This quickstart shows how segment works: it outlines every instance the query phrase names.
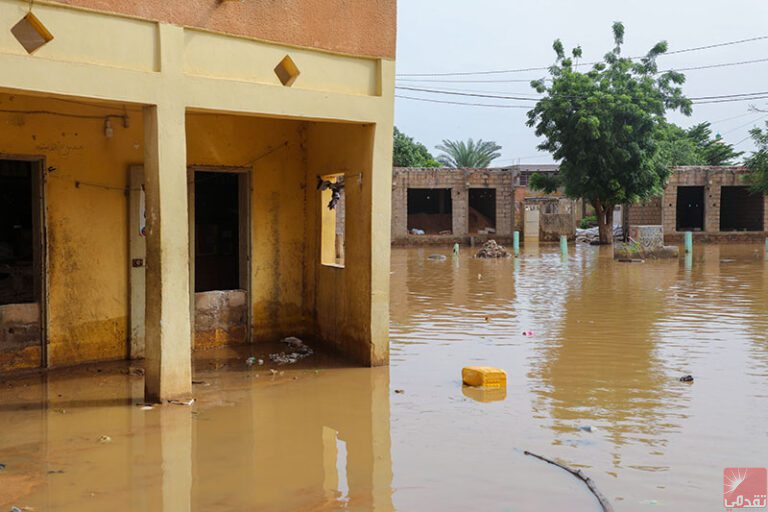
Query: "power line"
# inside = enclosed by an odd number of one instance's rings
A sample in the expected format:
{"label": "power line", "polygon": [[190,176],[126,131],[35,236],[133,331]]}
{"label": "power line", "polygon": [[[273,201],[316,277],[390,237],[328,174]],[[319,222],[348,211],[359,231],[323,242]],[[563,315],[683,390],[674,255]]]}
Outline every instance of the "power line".
{"label": "power line", "polygon": [[743,61],[724,63],[709,65],[697,66],[685,68],[677,68],[660,71],[657,73],[664,73],[672,71],[676,71],[676,72],[697,70],[727,67],[757,63],[768,62],[768,58],[762,58],[764,59],[759,59]]}
{"label": "power line", "polygon": [[[440,89],[435,89],[401,86],[396,86],[396,89],[417,92],[456,96],[520,101],[535,102],[543,97],[528,97],[480,93],[472,92],[462,92]],[[694,104],[701,104],[759,100],[768,98],[768,91],[746,93],[723,95],[704,96],[689,98]],[[566,95],[561,97],[576,99],[588,97],[586,95],[582,96],[568,96]]]}
{"label": "power line", "polygon": [[517,105],[486,104],[450,101],[421,98],[395,94],[396,98],[432,103],[442,104],[459,105],[467,106],[488,107],[507,109],[526,109],[530,108],[529,106]]}
{"label": "power line", "polygon": [[[397,74],[398,77],[424,77],[457,76],[488,75],[548,70],[550,66],[544,67],[535,67],[511,69],[499,70],[492,70],[468,72],[419,73],[409,73]],[[768,39],[768,35],[764,35],[751,38],[725,42],[667,52],[659,56],[686,53],[703,50],[751,42]],[[644,56],[640,57],[630,57],[633,60],[644,58]],[[593,65],[598,62],[591,62],[589,63],[584,63],[584,65]]]}
{"label": "power line", "polygon": [[[669,72],[676,72],[702,70],[761,63],[768,62],[768,58],[757,59],[742,61],[730,62],[680,68],[672,68],[656,72],[656,74],[661,74]],[[424,79],[406,79],[398,78],[397,80],[401,82],[434,83],[522,83],[526,82],[529,83],[538,78],[532,78],[527,80],[523,79],[485,80],[450,80],[432,79],[428,80]],[[544,78],[545,81],[550,81],[552,79]],[[539,68],[542,69],[550,69],[548,68]]]}
{"label": "power line", "polygon": [[754,119],[747,123],[743,124],[731,129],[721,133],[721,135],[725,135],[736,131],[748,126],[753,125],[757,123],[763,119],[768,118],[768,115],[764,115]]}

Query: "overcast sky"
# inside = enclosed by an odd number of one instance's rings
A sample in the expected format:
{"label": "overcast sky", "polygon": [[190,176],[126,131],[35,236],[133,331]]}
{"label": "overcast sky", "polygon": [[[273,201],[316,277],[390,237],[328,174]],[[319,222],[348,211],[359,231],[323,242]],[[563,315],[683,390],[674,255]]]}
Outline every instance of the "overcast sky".
{"label": "overcast sky", "polygon": [[[540,0],[523,2],[512,0],[399,0],[398,5],[398,85],[424,88],[535,94],[526,83],[459,83],[402,81],[415,79],[401,74],[462,72],[549,66],[555,58],[551,46],[554,39],[561,38],[567,49],[581,44],[585,62],[599,60],[612,46],[611,22],[623,21],[625,25],[625,55],[642,55],[658,41],[668,40],[670,51],[768,35],[768,0]],[[422,142],[433,152],[442,139],[479,138],[496,141],[503,147],[502,156],[494,165],[551,162],[550,155],[536,151],[537,141],[532,129],[525,125],[525,110],[475,107],[421,102],[397,98],[396,103],[396,125],[404,132]],[[690,97],[735,94],[768,91],[768,61],[754,64],[684,72],[688,78],[683,90]],[[685,127],[703,121],[711,121],[715,130],[741,150],[753,150],[751,139],[745,140],[751,127],[768,119],[768,114],[748,113],[749,104],[755,104],[768,110],[768,100],[695,106],[691,118],[673,114],[671,120]],[[663,57],[659,61],[660,69],[698,66],[768,58],[768,39],[759,41]],[[428,80],[514,80],[538,78],[544,71],[482,76],[424,77]],[[439,100],[476,103],[521,104],[502,100],[448,96],[400,90],[396,94]]]}

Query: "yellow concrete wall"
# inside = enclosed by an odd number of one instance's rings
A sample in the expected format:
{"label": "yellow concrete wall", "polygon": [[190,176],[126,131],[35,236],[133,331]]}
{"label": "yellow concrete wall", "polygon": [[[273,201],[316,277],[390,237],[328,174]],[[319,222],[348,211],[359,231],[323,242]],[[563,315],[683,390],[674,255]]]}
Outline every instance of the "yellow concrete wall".
{"label": "yellow concrete wall", "polygon": [[316,334],[326,342],[353,356],[358,362],[371,364],[371,250],[371,207],[370,194],[372,183],[373,141],[374,125],[311,123],[307,130],[307,180],[315,180],[316,175],[345,174],[346,223],[345,228],[345,264],[343,268],[321,264],[319,227],[322,209],[326,208],[319,193],[311,194],[308,201],[308,223],[316,229],[310,240],[311,246],[308,251],[311,259],[309,269],[313,274],[311,281],[317,283],[312,298],[315,311]]}
{"label": "yellow concrete wall", "polygon": [[[125,193],[128,166],[143,161],[142,113],[130,110],[130,128],[123,128],[121,120],[113,119],[114,137],[108,140],[104,134],[104,114],[123,113],[122,108],[89,107],[55,100],[0,94],[0,110],[29,111],[46,111],[93,116],[92,120],[53,115],[0,113],[0,154],[9,155],[44,156],[45,165],[56,169],[47,174],[45,188],[47,207],[47,246],[49,263],[47,336],[50,366],[58,366],[93,360],[120,359],[127,355],[128,276],[127,223],[127,200]],[[76,181],[83,182],[78,189]]]}
{"label": "yellow concrete wall", "polygon": [[295,121],[224,115],[188,114],[187,119],[188,163],[193,166],[220,166],[251,168],[252,268],[252,334],[254,341],[269,340],[274,341],[275,337],[306,334],[307,321],[311,314],[306,305],[305,262],[307,229],[305,199],[307,188],[303,145],[303,124]]}

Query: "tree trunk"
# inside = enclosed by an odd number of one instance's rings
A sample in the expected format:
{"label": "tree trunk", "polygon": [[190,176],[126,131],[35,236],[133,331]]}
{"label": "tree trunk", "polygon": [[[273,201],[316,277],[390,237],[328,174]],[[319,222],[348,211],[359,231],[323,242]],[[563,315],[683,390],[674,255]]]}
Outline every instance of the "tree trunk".
{"label": "tree trunk", "polygon": [[597,218],[599,231],[599,243],[602,245],[609,245],[613,243],[613,205],[603,205],[599,199],[593,202]]}

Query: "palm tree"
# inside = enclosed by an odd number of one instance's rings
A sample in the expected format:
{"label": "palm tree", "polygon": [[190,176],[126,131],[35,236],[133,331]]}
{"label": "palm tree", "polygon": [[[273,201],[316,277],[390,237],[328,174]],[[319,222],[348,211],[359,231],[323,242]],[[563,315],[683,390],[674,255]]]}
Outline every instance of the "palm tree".
{"label": "palm tree", "polygon": [[451,168],[487,168],[493,160],[502,155],[498,152],[502,147],[492,141],[487,141],[479,140],[475,143],[471,138],[467,142],[461,141],[443,140],[441,145],[435,147],[444,153],[436,158],[442,164]]}

